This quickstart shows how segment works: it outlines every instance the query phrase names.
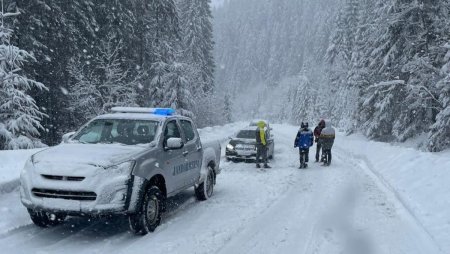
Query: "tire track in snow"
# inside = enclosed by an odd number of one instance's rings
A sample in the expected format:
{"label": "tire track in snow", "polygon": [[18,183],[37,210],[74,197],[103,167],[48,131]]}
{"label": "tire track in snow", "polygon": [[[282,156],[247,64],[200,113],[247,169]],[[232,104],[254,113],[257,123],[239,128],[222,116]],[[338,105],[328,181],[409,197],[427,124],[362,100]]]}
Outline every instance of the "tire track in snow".
{"label": "tire track in snow", "polygon": [[337,155],[343,158],[351,158],[349,161],[354,167],[362,170],[369,178],[373,180],[380,190],[385,193],[385,194],[405,211],[410,219],[423,233],[436,248],[436,251],[440,253],[444,253],[441,247],[430,232],[426,228],[423,224],[414,213],[413,211],[394,187],[391,186],[384,178],[375,168],[365,155],[358,155],[344,149],[344,148],[337,146],[335,150],[336,150]]}
{"label": "tire track in snow", "polygon": [[[288,131],[284,128],[280,128],[284,131],[278,129],[283,126],[275,125],[274,129],[275,131],[278,145],[275,149],[277,154],[277,159],[271,166],[276,170],[292,170],[293,174],[291,179],[286,179],[281,184],[290,186],[274,201],[270,203],[266,210],[243,226],[239,233],[231,237],[230,242],[216,251],[219,253],[272,253],[275,248],[277,252],[284,253],[280,248],[288,246],[291,244],[300,245],[301,239],[296,239],[292,232],[297,230],[298,236],[306,238],[306,248],[313,243],[312,234],[316,227],[316,222],[300,225],[289,225],[289,218],[296,218],[297,221],[308,221],[307,217],[315,212],[321,204],[314,203],[314,199],[320,199],[317,195],[323,195],[319,192],[311,193],[313,184],[310,178],[303,174],[309,174],[308,170],[318,170],[311,166],[307,171],[298,169],[298,150],[290,146],[295,136],[296,129],[290,127]],[[324,181],[319,181],[314,187],[322,186],[326,184]],[[288,157],[280,153],[289,153]]]}

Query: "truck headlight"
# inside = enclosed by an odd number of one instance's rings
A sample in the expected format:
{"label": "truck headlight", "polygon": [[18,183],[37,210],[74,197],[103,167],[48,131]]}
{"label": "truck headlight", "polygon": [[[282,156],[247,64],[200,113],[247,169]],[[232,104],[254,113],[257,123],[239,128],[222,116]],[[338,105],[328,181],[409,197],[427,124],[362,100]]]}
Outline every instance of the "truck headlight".
{"label": "truck headlight", "polygon": [[114,174],[119,174],[130,175],[132,170],[133,170],[135,163],[134,161],[129,161],[116,165],[114,165],[106,168],[104,169],[109,170]]}
{"label": "truck headlight", "polygon": [[226,149],[229,150],[234,150],[234,146],[230,144],[227,144]]}
{"label": "truck headlight", "polygon": [[20,176],[21,174],[21,178],[25,176],[28,172],[34,169],[34,165],[32,159],[32,157],[30,157],[26,162],[22,170]]}

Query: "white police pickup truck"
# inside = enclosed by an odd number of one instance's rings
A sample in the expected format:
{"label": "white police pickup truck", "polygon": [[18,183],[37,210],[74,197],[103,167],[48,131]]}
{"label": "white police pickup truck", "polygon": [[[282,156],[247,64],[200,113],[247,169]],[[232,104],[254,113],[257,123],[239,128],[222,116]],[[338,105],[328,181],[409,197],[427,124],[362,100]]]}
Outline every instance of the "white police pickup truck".
{"label": "white police pickup truck", "polygon": [[62,223],[67,215],[78,216],[95,216],[117,214],[124,214],[128,216],[130,228],[135,234],[144,234],[154,231],[161,221],[161,214],[165,209],[165,200],[194,185],[196,197],[200,200],[205,200],[212,196],[217,174],[220,172],[220,142],[202,144],[192,119],[174,114],[174,110],[161,108],[132,108],[118,107],[112,109],[112,113],[98,116],[83,126],[79,131],[65,135],[61,144],[36,153],[27,162],[21,174],[21,184],[20,191],[22,204],[27,208],[33,222],[38,226],[47,227]]}

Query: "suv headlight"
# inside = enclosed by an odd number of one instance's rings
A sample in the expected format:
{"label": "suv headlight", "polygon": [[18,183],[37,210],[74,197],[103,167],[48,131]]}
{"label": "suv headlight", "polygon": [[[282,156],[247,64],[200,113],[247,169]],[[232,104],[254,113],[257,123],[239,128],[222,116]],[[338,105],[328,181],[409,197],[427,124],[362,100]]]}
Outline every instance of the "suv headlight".
{"label": "suv headlight", "polygon": [[21,172],[20,173],[20,177],[22,181],[28,174],[34,170],[34,164],[31,156],[26,162]]}
{"label": "suv headlight", "polygon": [[129,175],[133,169],[135,164],[135,161],[128,161],[120,164],[111,166],[104,169],[111,171],[114,174],[124,174]]}
{"label": "suv headlight", "polygon": [[234,146],[230,144],[227,144],[226,149],[229,150],[234,150]]}

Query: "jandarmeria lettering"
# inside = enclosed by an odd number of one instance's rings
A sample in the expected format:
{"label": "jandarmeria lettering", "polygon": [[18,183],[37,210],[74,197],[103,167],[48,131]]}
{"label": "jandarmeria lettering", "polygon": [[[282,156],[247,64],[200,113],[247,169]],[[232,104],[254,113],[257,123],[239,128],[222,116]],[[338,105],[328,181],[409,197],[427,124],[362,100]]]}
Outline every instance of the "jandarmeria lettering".
{"label": "jandarmeria lettering", "polygon": [[183,174],[181,173],[183,173],[199,167],[200,165],[200,161],[198,160],[189,162],[179,165],[175,166],[173,170],[173,175]]}

